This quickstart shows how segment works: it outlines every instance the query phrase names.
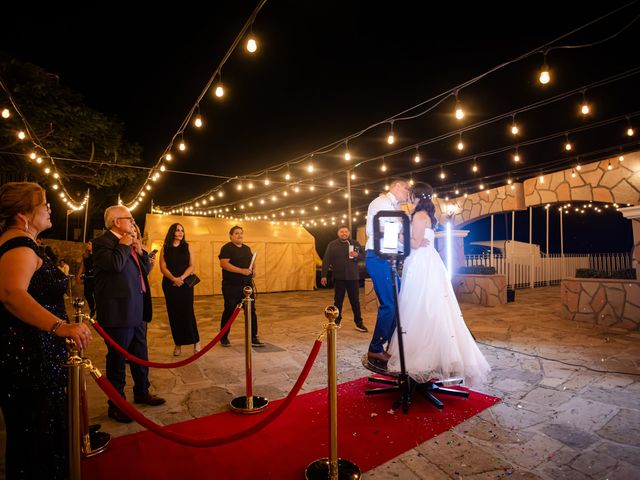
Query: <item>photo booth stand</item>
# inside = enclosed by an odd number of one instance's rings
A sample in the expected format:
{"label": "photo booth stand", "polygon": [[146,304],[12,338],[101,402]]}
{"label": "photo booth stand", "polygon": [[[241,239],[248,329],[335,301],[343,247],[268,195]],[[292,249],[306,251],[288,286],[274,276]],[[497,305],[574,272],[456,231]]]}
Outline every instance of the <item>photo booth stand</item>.
{"label": "photo booth stand", "polygon": [[[394,311],[398,342],[398,352],[400,363],[400,372],[396,374],[379,370],[370,364],[366,367],[390,378],[368,377],[370,382],[389,386],[367,390],[366,395],[383,394],[393,392],[400,392],[400,399],[393,403],[394,410],[401,406],[404,414],[408,413],[412,398],[415,392],[419,392],[439,410],[444,409],[444,404],[434,394],[440,394],[451,395],[466,398],[470,395],[467,391],[445,388],[444,385],[462,384],[462,379],[420,382],[409,375],[406,370],[403,339],[405,333],[402,329],[398,305],[399,279],[398,270],[399,262],[411,253],[410,219],[403,211],[380,211],[375,215],[373,224],[374,230],[374,247],[376,255],[389,260],[391,271],[391,277],[395,307]],[[398,234],[399,230],[397,225],[401,223],[402,227],[403,249],[399,248],[400,243]],[[386,226],[384,233],[380,226],[383,219]],[[380,240],[384,240],[382,246]]]}

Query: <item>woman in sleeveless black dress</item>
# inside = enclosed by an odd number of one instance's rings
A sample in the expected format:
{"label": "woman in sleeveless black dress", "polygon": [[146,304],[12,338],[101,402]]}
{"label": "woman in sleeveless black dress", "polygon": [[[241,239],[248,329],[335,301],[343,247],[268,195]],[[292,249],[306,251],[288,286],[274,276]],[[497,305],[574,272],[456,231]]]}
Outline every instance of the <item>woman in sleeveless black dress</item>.
{"label": "woman in sleeveless black dress", "polygon": [[66,392],[67,381],[65,337],[72,338],[82,349],[87,346],[92,335],[85,324],[68,324],[63,297],[67,287],[67,278],[36,243],[35,239],[40,232],[51,227],[49,205],[46,201],[45,193],[39,185],[25,182],[11,182],[0,187],[0,404],[5,420],[7,436],[6,447],[6,478],[61,479],[68,477],[67,401]]}
{"label": "woman in sleeveless black dress", "polygon": [[182,345],[194,345],[194,353],[200,351],[199,336],[193,305],[194,299],[194,289],[184,284],[184,278],[193,273],[193,257],[189,245],[186,241],[184,229],[181,224],[175,223],[169,228],[160,257],[160,268],[163,275],[162,286],[165,298],[170,326],[175,345],[174,355],[180,355]]}

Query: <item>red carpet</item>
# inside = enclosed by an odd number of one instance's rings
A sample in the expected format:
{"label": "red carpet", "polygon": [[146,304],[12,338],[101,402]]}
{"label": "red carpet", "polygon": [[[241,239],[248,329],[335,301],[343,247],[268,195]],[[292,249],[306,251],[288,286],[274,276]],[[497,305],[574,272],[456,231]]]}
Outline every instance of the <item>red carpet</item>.
{"label": "red carpet", "polygon": [[[185,447],[159,437],[147,431],[113,439],[106,453],[83,461],[83,478],[94,480],[158,479],[211,478],[226,480],[257,479],[303,479],[306,466],[314,460],[328,456],[328,429],[327,389],[298,396],[283,414],[260,432],[244,440],[213,448],[197,448]],[[472,391],[467,400],[440,395],[446,406],[441,414],[421,396],[415,395],[408,415],[403,415],[401,411],[390,412],[392,402],[398,398],[398,394],[386,394],[367,397],[363,393],[370,385],[365,377],[338,386],[339,418],[339,456],[356,463],[364,473],[467,419],[498,402],[499,398]],[[242,415],[226,412],[173,425],[172,429],[196,437],[215,437],[243,430],[260,420],[261,415]],[[270,402],[269,409],[277,405],[280,401]]]}

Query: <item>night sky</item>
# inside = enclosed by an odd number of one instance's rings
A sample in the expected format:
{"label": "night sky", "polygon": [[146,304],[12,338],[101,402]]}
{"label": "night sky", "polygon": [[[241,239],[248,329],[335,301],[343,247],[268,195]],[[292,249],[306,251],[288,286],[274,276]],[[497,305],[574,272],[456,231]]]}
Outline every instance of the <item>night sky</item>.
{"label": "night sky", "polygon": [[[252,30],[260,42],[258,53],[251,57],[241,48],[232,54],[221,72],[227,92],[222,102],[207,94],[199,107],[206,127],[186,129],[187,154],[179,154],[168,168],[191,173],[241,177],[266,168],[304,158],[307,154],[444,92],[611,11],[625,2],[607,2],[588,7],[582,2],[532,2],[524,4],[340,1],[268,1],[257,17]],[[483,152],[629,114],[636,130],[640,129],[638,75],[585,92],[594,109],[588,120],[577,115],[581,94],[516,116],[523,129],[517,141],[508,135],[509,120],[461,134],[467,146],[463,154],[455,151],[458,135],[420,147],[421,165],[412,164],[415,149],[384,158],[389,171],[381,173],[381,156],[493,117],[638,67],[637,43],[640,22],[636,22],[613,39],[586,49],[552,49],[546,58],[555,79],[543,88],[536,81],[544,57],[540,53],[497,71],[458,93],[468,115],[460,123],[452,116],[455,100],[452,96],[430,112],[410,121],[394,122],[395,146],[385,145],[388,123],[349,141],[353,164],[380,157],[357,168],[353,206],[363,210],[388,177],[398,173],[432,183],[442,196],[456,187],[471,191],[480,183],[502,185],[507,176],[528,178],[550,168],[567,168],[578,160],[584,163],[637,148],[637,137],[624,138],[625,120],[570,136],[577,146],[570,156],[562,151],[563,137],[520,149],[525,160],[518,173],[507,152],[485,156]],[[9,12],[0,32],[0,49],[58,74],[62,83],[83,94],[88,105],[125,121],[128,140],[142,144],[146,166],[154,166],[257,2],[229,1],[208,4],[206,14],[200,3],[182,2],[163,9],[151,4],[144,10],[135,10],[131,3],[112,3],[65,11],[64,5]],[[323,213],[345,210],[338,188],[344,187],[342,148],[314,156],[314,174],[308,175],[305,161],[288,168],[305,193],[313,180],[317,191],[295,197],[298,204],[313,205],[332,193],[336,200]],[[153,203],[167,208],[213,190],[222,180],[180,173],[168,173],[154,187]],[[594,238],[589,251],[627,251],[631,245],[631,228],[618,212],[589,217],[588,228],[617,233],[606,243]],[[597,42],[621,30],[640,13],[637,1],[623,12],[553,45],[578,45]],[[239,196],[233,184],[225,186],[224,204],[232,208],[247,202],[247,190]],[[566,240],[581,235],[584,221],[569,219]],[[473,240],[489,239],[485,220],[471,229]],[[284,187],[283,169],[268,174],[279,195]],[[528,241],[528,219],[516,220],[518,240]],[[447,179],[441,181],[439,165],[463,157],[470,160],[446,167]],[[256,196],[253,214],[271,214],[275,206],[259,210]],[[474,154],[478,154],[479,174],[470,173]],[[336,186],[329,189],[326,182],[334,171]],[[136,192],[114,192],[127,200]],[[251,196],[268,192],[263,186]],[[576,241],[575,252],[586,246]],[[364,196],[365,186],[373,192]]]}

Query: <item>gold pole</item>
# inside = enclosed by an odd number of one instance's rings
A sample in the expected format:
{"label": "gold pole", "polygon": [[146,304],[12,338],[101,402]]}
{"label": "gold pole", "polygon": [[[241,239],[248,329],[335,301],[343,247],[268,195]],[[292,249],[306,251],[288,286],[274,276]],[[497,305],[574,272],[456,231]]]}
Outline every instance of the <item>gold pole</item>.
{"label": "gold pole", "polygon": [[252,304],[253,300],[251,297],[253,290],[249,285],[243,288],[244,299],[242,301],[244,307],[245,317],[245,360],[246,382],[246,396],[236,397],[230,402],[231,410],[240,413],[247,414],[258,413],[264,410],[268,404],[268,400],[260,396],[254,396],[252,390],[252,365],[251,354],[252,340],[253,336],[251,323],[252,319]]}
{"label": "gold pole", "polygon": [[[69,452],[69,475],[71,480],[81,480],[81,446],[80,417],[80,368],[82,364],[82,352],[78,348],[75,342],[71,340],[67,340],[66,344],[68,353],[67,361],[68,373],[68,390]],[[80,310],[82,306],[76,306],[76,302],[73,303],[77,310],[71,323],[81,323],[82,317]]]}
{"label": "gold pole", "polygon": [[254,300],[250,297],[253,292],[252,287],[246,286],[243,289],[244,298],[245,320],[245,361],[246,383],[246,403],[247,409],[253,409],[252,380],[252,363],[251,359],[252,333],[251,315],[252,313],[251,302]]}
{"label": "gold pole", "polygon": [[338,442],[337,429],[338,429],[337,406],[337,354],[336,327],[335,320],[339,314],[338,308],[332,305],[326,308],[324,313],[329,322],[327,329],[327,358],[330,424],[330,439],[329,476],[330,480],[338,480],[338,454],[337,450]]}
{"label": "gold pole", "polygon": [[310,480],[336,480],[340,478],[356,480],[361,478],[361,472],[358,466],[348,460],[338,458],[338,439],[337,376],[337,326],[335,321],[339,314],[338,307],[331,305],[325,308],[324,313],[329,323],[325,325],[327,340],[327,357],[329,405],[330,426],[329,439],[330,452],[329,457],[317,460],[308,465],[305,471],[305,479]]}

